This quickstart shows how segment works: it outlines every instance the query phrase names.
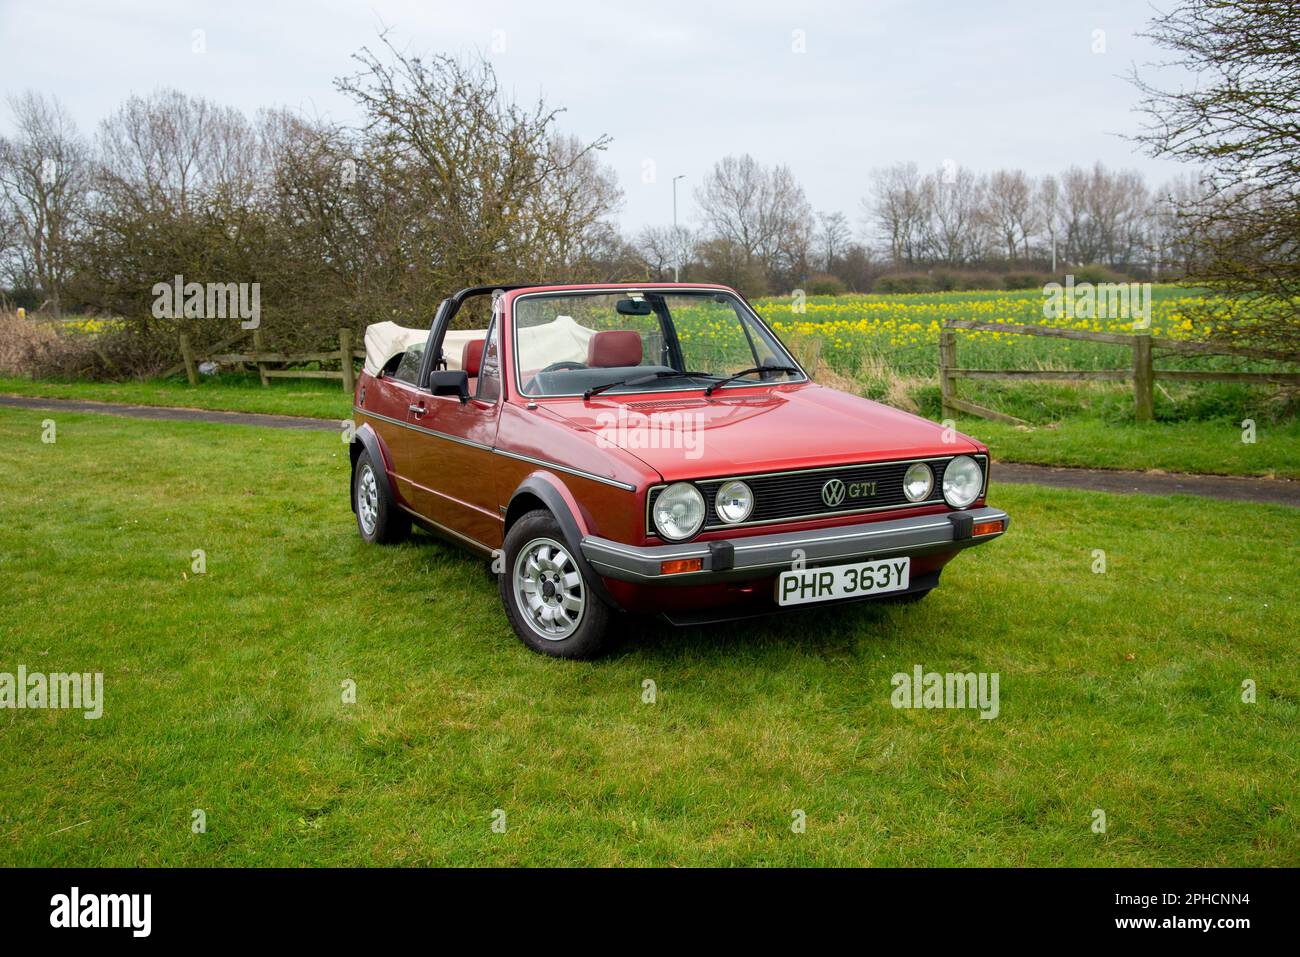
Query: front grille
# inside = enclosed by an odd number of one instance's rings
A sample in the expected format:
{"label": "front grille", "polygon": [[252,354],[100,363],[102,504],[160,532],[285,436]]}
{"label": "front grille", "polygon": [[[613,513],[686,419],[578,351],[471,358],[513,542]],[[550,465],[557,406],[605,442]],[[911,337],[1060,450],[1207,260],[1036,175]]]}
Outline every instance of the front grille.
{"label": "front grille", "polygon": [[[703,480],[694,483],[705,499],[705,530],[789,521],[805,518],[943,503],[942,486],[944,470],[952,458],[912,460],[738,477],[751,488],[754,496],[754,507],[748,519],[736,526],[721,522],[715,511],[715,499],[719,488],[734,477]],[[908,467],[916,461],[925,461],[934,472],[935,482],[930,498],[922,502],[908,502],[902,487],[903,477]],[[845,499],[836,506],[828,506],[822,498],[823,487],[832,479],[839,479],[846,487]],[[650,490],[647,506],[647,532],[657,534],[649,513],[656,495],[664,485]],[[987,464],[982,455],[976,457],[987,477]],[[874,494],[867,494],[866,483],[875,483]],[[857,485],[857,495],[850,494]]]}

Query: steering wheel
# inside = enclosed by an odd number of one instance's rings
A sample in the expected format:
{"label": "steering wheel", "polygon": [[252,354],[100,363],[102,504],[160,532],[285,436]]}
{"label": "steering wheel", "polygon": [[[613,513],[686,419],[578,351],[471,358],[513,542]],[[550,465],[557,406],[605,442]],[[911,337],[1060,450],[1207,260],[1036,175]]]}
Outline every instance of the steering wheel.
{"label": "steering wheel", "polygon": [[584,364],[579,362],[567,361],[559,361],[550,364],[541,370],[538,374],[550,372],[568,370],[581,370],[589,368]]}

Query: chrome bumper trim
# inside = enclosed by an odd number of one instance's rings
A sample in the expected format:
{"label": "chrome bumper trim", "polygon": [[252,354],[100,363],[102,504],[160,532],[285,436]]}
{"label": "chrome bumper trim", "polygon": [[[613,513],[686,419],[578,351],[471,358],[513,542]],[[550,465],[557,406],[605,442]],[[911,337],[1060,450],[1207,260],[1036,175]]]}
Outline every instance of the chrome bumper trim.
{"label": "chrome bumper trim", "polygon": [[[594,570],[605,577],[637,583],[696,584],[712,581],[760,578],[791,567],[797,559],[813,564],[898,554],[917,555],[962,549],[998,538],[1009,526],[1009,515],[1000,509],[986,507],[970,510],[798,532],[790,532],[681,544],[637,547],[594,536],[585,537],[580,544],[584,555]],[[953,516],[966,516],[973,523],[1003,520],[1003,532],[963,539]],[[661,562],[700,558],[704,564],[701,571],[662,575]],[[729,564],[725,556],[729,550],[732,556]]]}

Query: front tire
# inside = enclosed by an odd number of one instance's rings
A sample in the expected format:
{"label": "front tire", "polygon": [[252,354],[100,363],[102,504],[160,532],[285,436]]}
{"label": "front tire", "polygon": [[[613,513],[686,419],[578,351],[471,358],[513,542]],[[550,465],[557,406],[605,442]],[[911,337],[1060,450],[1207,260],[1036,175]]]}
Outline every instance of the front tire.
{"label": "front tire", "polygon": [[508,618],[516,634],[530,649],[550,656],[575,659],[589,659],[598,656],[603,646],[612,611],[596,593],[569,547],[555,518],[547,511],[535,510],[521,517],[510,529],[505,538],[502,571],[499,575],[499,591]]}
{"label": "front tire", "polygon": [[378,468],[367,451],[362,451],[354,468],[352,486],[353,507],[361,537],[368,543],[388,544],[402,540],[409,534],[411,527],[410,516],[399,507],[386,490],[386,484],[380,482]]}

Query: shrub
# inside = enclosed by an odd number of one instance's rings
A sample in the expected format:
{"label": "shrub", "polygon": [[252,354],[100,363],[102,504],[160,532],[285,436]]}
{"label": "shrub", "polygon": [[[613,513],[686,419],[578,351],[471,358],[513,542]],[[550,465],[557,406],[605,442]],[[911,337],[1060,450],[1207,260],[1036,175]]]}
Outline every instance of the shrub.
{"label": "shrub", "polygon": [[996,274],[983,272],[970,272],[946,269],[937,269],[932,274],[932,279],[935,289],[943,292],[969,290],[992,289],[1002,289],[1003,285],[1001,277]]}
{"label": "shrub", "polygon": [[0,312],[0,375],[12,376],[33,374],[49,355],[57,348],[59,337],[49,323],[32,321],[18,316],[16,312]]}
{"label": "shrub", "polygon": [[36,321],[19,317],[15,312],[0,312],[0,375],[63,379],[117,380],[154,374],[177,361],[176,332],[159,326],[147,328],[118,320],[69,322]]}
{"label": "shrub", "polygon": [[822,296],[827,295],[837,296],[844,294],[848,291],[845,283],[836,276],[819,272],[810,277],[806,284],[806,291],[808,295]]}
{"label": "shrub", "polygon": [[1075,283],[1095,283],[1122,282],[1127,281],[1127,277],[1106,266],[1099,264],[1088,264],[1065,271],[1073,275]]}
{"label": "shrub", "polygon": [[1002,276],[995,273],[981,272],[959,273],[959,280],[960,284],[957,288],[968,290],[995,290],[1004,288],[1004,281]]}
{"label": "shrub", "polygon": [[887,294],[900,294],[929,292],[934,291],[935,287],[930,277],[920,273],[901,273],[878,277],[872,285],[871,292]]}
{"label": "shrub", "polygon": [[1014,272],[1006,274],[1003,278],[1003,287],[1008,290],[1017,290],[1041,288],[1051,281],[1050,277],[1045,274],[1032,272]]}

